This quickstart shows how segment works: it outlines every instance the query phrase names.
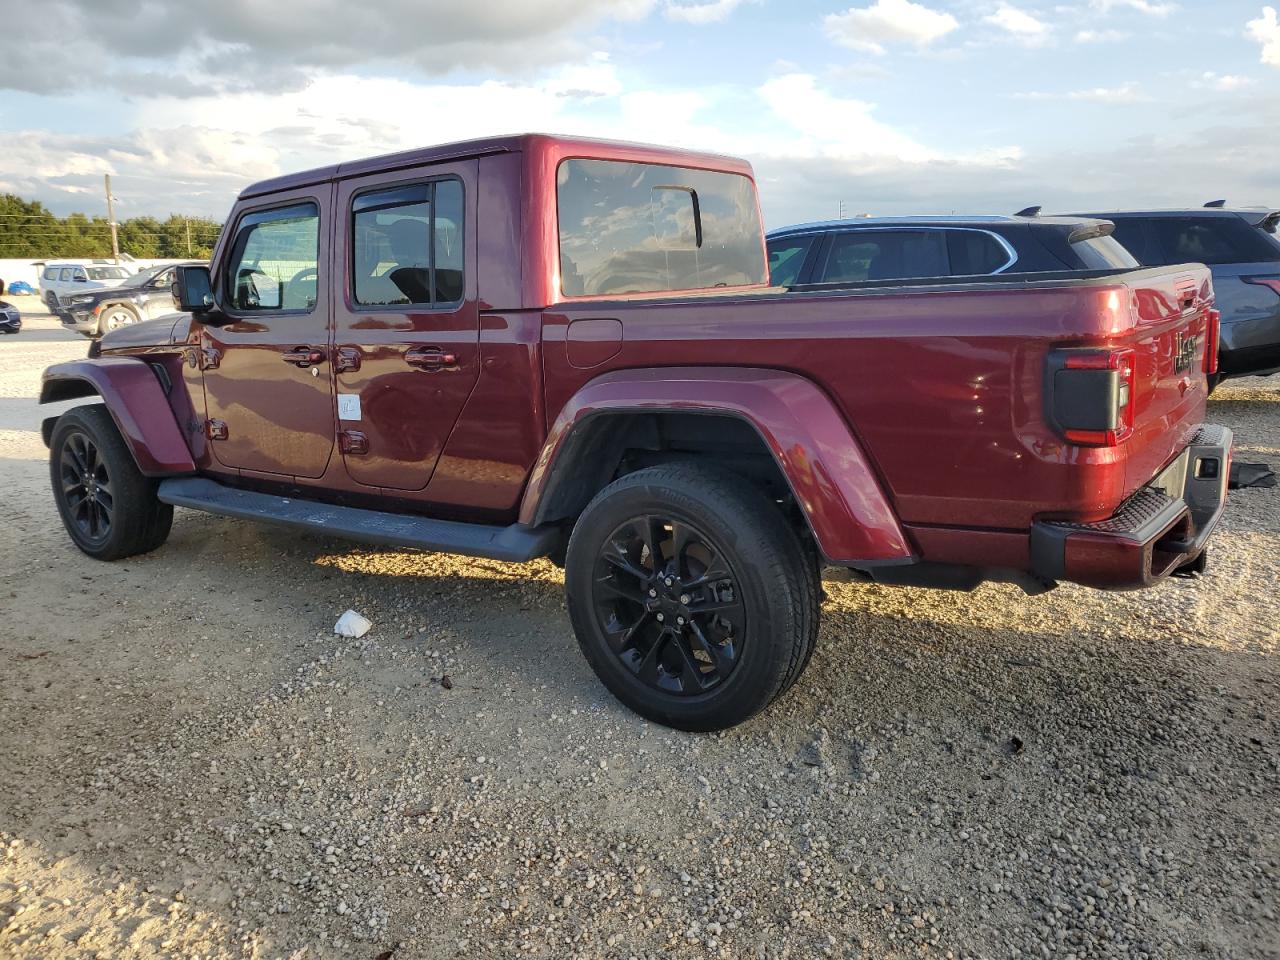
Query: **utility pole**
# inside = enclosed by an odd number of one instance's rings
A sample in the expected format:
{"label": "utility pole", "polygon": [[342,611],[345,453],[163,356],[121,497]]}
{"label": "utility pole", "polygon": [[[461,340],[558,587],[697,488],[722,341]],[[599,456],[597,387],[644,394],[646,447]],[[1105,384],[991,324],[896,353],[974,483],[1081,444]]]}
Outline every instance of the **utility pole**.
{"label": "utility pole", "polygon": [[838,214],[837,219],[844,219],[846,215],[845,214],[845,205],[846,203],[843,199],[838,202]]}
{"label": "utility pole", "polygon": [[108,218],[111,234],[112,255],[115,262],[119,263],[120,258],[118,242],[117,225],[114,214],[114,202],[111,189],[111,181],[109,173],[104,175]]}
{"label": "utility pole", "polygon": [[187,255],[189,259],[192,255],[191,230],[190,218],[185,218],[186,234],[186,239]]}

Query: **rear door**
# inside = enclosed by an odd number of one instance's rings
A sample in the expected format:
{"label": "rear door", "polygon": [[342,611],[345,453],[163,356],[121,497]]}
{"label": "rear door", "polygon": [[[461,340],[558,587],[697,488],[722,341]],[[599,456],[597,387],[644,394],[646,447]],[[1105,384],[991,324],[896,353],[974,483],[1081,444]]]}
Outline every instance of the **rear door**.
{"label": "rear door", "polygon": [[479,375],[479,317],[476,293],[474,215],[478,164],[471,160],[397,174],[393,181],[384,174],[342,182],[336,201],[342,216],[336,241],[335,269],[346,271],[346,281],[335,296],[335,357],[339,435],[348,474],[359,484],[413,492],[426,487],[445,443]]}
{"label": "rear door", "polygon": [[219,301],[231,322],[218,327],[201,327],[199,361],[202,365],[212,453],[224,467],[289,477],[318,478],[325,472],[334,444],[333,380],[329,360],[329,217],[333,185],[325,184],[271,196],[260,204],[239,209],[232,239],[213,279],[219,288]]}

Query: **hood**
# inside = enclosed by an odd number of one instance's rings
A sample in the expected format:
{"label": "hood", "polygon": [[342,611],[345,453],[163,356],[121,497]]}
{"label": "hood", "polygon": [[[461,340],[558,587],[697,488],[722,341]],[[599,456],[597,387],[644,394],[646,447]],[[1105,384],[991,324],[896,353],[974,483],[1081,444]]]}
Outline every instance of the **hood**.
{"label": "hood", "polygon": [[187,325],[190,319],[189,314],[175,313],[154,319],[126,325],[106,333],[98,342],[99,353],[106,354],[114,351],[131,350],[156,346],[167,346],[175,342],[175,330],[177,338],[185,341]]}

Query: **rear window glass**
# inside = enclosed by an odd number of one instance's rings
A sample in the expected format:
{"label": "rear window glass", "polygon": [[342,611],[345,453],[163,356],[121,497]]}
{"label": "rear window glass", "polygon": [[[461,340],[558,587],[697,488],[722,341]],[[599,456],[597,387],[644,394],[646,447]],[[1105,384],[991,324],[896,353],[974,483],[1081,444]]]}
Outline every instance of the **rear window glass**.
{"label": "rear window glass", "polygon": [[780,238],[769,242],[767,246],[770,281],[772,285],[782,287],[791,286],[797,283],[799,275],[808,254],[816,239],[813,235]]}
{"label": "rear window glass", "polygon": [[704,289],[768,283],[755,190],[749,179],[740,175],[661,165],[578,159],[562,161],[556,179],[562,292],[569,297]]}
{"label": "rear window glass", "polygon": [[823,282],[852,282],[943,277],[949,274],[945,241],[941,232],[920,230],[909,231],[871,230],[839,234],[833,240],[823,272]]}
{"label": "rear window glass", "polygon": [[1138,267],[1139,263],[1124,246],[1112,236],[1099,236],[1070,243],[1071,251],[1079,258],[1082,269],[1091,270],[1120,269]]}
{"label": "rear window glass", "polygon": [[1159,241],[1168,263],[1195,262],[1209,264],[1250,263],[1280,260],[1280,249],[1261,230],[1234,216],[1192,218],[1155,218],[1150,221],[1149,227]]}
{"label": "rear window glass", "polygon": [[991,234],[973,230],[954,230],[947,233],[947,246],[950,259],[950,274],[957,276],[988,275],[1009,266],[1013,258],[1009,251]]}

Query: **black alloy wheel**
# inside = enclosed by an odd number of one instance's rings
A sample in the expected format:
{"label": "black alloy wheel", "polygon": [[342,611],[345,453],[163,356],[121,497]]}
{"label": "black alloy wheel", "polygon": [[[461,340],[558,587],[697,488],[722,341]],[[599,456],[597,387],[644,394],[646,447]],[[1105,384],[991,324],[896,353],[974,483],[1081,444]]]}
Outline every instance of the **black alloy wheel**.
{"label": "black alloy wheel", "polygon": [[61,482],[70,520],[88,543],[95,544],[105,542],[110,535],[115,504],[115,495],[110,474],[95,441],[82,431],[73,431],[65,438],[59,460]]}
{"label": "black alloy wheel", "polygon": [[747,615],[738,580],[720,548],[703,531],[689,523],[658,515],[643,515],[623,523],[600,545],[593,589],[593,603],[600,630],[611,643],[618,659],[645,685],[678,696],[702,694],[724,681],[737,668],[748,633]]}

